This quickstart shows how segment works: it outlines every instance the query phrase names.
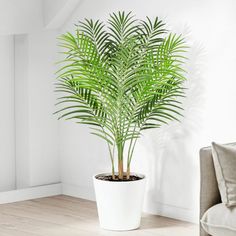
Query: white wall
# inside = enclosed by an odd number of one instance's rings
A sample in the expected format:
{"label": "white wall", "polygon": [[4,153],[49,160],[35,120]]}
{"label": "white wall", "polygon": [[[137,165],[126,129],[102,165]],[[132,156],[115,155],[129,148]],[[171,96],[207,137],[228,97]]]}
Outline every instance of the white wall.
{"label": "white wall", "polygon": [[14,46],[13,36],[0,36],[0,85],[0,105],[1,109],[0,122],[0,191],[5,191],[10,190],[15,188],[15,149],[14,126]]}
{"label": "white wall", "polygon": [[16,152],[15,150],[16,166],[16,187],[17,189],[29,187],[30,185],[30,178],[29,167],[30,163],[29,148],[29,96],[28,85],[29,81],[28,74],[28,62],[29,60],[28,55],[28,36],[25,34],[21,35],[14,36],[14,53],[15,57],[14,59],[15,91],[15,144]]}
{"label": "white wall", "polygon": [[[133,165],[133,171],[146,173],[149,179],[148,183],[145,210],[150,212],[157,213],[183,219],[196,220],[198,212],[199,180],[198,152],[200,147],[209,145],[212,140],[224,143],[236,140],[235,120],[236,116],[235,104],[236,100],[235,89],[236,83],[234,70],[236,59],[235,51],[236,30],[235,26],[236,18],[235,14],[236,2],[232,0],[220,1],[206,0],[202,1],[186,0],[175,1],[169,0],[134,0],[126,1],[104,0],[96,1],[88,0],[82,2],[61,32],[73,29],[76,22],[84,17],[106,19],[111,12],[120,10],[133,11],[139,18],[159,16],[167,22],[170,29],[178,33],[184,33],[190,47],[187,67],[189,75],[187,98],[184,103],[185,109],[185,117],[181,123],[173,123],[160,129],[146,133],[139,143],[135,155]],[[62,173],[62,181],[67,191],[72,192],[78,187],[80,189],[79,194],[93,199],[92,174],[109,170],[109,159],[105,144],[96,137],[90,136],[87,128],[68,122],[61,122],[60,129],[60,149]]]}
{"label": "white wall", "polygon": [[62,0],[58,1],[50,0],[38,0],[34,1],[28,0],[17,1],[13,0],[10,1],[0,0],[0,35],[7,35],[14,34],[14,36],[4,36],[0,38],[1,48],[0,64],[1,81],[4,86],[1,87],[1,105],[3,114],[0,118],[1,127],[0,138],[0,190],[17,189],[40,185],[55,183],[60,181],[60,176],[58,154],[58,123],[55,116],[52,115],[55,110],[54,81],[56,68],[55,66],[57,50],[56,41],[57,32],[54,30],[46,30],[43,28],[56,28],[61,26],[80,1],[78,0]]}
{"label": "white wall", "polygon": [[72,13],[80,1],[81,0],[18,0],[0,0],[0,35],[26,34],[33,32],[38,32],[45,28],[55,29],[61,26],[65,21]]}
{"label": "white wall", "polygon": [[42,1],[40,0],[0,0],[0,35],[11,34],[21,34],[26,33],[30,31],[37,31],[38,29],[43,27],[42,8]]}
{"label": "white wall", "polygon": [[29,135],[30,145],[29,149],[30,157],[30,185],[32,186],[53,183],[60,181],[58,150],[58,130],[56,117],[53,115],[55,108],[54,80],[56,68],[55,66],[57,51],[55,40],[57,35],[56,31],[43,31],[28,35],[29,47],[28,81],[29,97]]}
{"label": "white wall", "polygon": [[55,41],[57,35],[57,31],[41,31],[25,35],[20,35],[15,37],[15,61],[16,113],[16,158],[17,188],[22,188],[55,183],[60,181],[58,150],[58,123],[55,116],[53,116],[55,109],[54,105],[55,103],[54,85],[56,54],[57,49]]}

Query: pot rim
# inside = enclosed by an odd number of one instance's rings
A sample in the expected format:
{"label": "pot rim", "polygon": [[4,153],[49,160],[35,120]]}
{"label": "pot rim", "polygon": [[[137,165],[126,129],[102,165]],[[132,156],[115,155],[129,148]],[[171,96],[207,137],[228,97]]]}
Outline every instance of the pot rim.
{"label": "pot rim", "polygon": [[[146,180],[146,176],[143,174],[132,172],[131,171],[130,175],[135,175],[141,178],[141,179],[130,181],[111,181],[98,179],[95,177],[102,176],[111,175],[111,173],[109,173],[105,172],[107,173],[102,173],[93,175],[93,179],[97,181],[101,181],[107,183],[123,184],[125,183],[126,184],[130,184],[132,183]],[[116,171],[115,174],[118,174]]]}

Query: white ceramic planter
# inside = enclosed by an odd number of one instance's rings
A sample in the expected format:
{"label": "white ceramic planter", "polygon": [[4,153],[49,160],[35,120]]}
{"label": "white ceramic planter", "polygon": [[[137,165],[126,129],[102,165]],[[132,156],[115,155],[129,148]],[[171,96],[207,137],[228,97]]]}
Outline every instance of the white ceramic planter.
{"label": "white ceramic planter", "polygon": [[[121,182],[116,182],[100,180],[93,176],[96,197],[99,219],[101,228],[109,230],[118,230],[116,231],[132,230],[138,228],[140,225],[145,185],[146,180],[144,175],[137,175],[143,178],[135,181]],[[106,175],[105,173],[100,175]]]}

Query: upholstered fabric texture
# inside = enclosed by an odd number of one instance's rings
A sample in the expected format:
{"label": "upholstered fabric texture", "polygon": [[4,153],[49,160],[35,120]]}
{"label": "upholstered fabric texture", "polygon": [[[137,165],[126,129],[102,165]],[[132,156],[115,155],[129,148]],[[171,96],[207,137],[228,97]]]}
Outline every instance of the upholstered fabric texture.
{"label": "upholstered fabric texture", "polygon": [[213,236],[235,236],[236,234],[236,207],[227,208],[225,204],[221,203],[214,206],[207,210],[207,211],[203,216],[201,220],[201,222],[202,226],[206,232]]}
{"label": "upholstered fabric texture", "polygon": [[225,205],[229,207],[232,206],[236,206],[236,146],[223,145],[217,144],[213,142],[212,145],[212,150],[213,160],[215,168],[218,185],[219,188],[222,201]]}
{"label": "upholstered fabric texture", "polygon": [[[200,172],[201,176],[200,195],[200,219],[201,219],[206,211],[213,206],[219,203],[221,203],[221,199],[216,178],[215,171],[212,154],[212,148],[210,147],[205,147],[200,150]],[[209,234],[205,232],[205,231],[201,225],[202,224],[199,224],[200,228],[200,236],[209,236]]]}

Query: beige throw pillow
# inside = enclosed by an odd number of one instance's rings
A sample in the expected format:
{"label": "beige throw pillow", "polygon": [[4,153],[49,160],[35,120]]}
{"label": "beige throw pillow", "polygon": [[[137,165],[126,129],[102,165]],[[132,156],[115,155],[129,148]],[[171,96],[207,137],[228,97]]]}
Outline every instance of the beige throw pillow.
{"label": "beige throw pillow", "polygon": [[215,168],[217,180],[222,201],[225,205],[229,207],[232,206],[236,206],[236,146],[228,145],[223,145],[217,144],[213,142],[212,145],[212,150],[213,160]]}

